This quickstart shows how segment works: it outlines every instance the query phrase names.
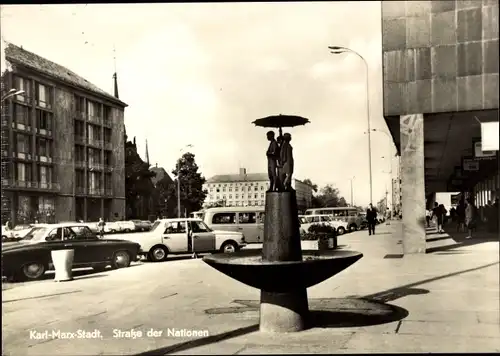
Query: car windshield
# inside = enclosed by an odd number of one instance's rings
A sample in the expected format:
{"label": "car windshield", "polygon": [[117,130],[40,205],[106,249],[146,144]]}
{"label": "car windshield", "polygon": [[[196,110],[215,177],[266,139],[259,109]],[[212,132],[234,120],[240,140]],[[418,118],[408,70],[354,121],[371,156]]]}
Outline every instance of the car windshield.
{"label": "car windshield", "polygon": [[205,227],[206,230],[210,232],[213,231],[210,227],[209,227],[202,221],[198,221],[199,224]]}
{"label": "car windshield", "polygon": [[154,231],[161,223],[161,222],[162,221],[159,220],[155,221],[150,230],[150,231]]}
{"label": "car windshield", "polygon": [[28,233],[22,240],[36,240],[40,239],[45,235],[48,230],[48,228],[46,227],[34,227],[36,228],[32,228]]}
{"label": "car windshield", "polygon": [[300,217],[299,219],[301,224],[306,224],[307,222],[307,221],[304,217]]}

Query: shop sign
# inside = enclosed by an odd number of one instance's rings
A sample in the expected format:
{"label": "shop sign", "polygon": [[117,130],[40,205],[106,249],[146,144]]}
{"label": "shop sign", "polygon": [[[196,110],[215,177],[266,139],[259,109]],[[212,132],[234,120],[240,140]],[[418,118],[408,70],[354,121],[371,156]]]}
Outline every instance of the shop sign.
{"label": "shop sign", "polygon": [[482,141],[477,141],[475,142],[474,143],[474,158],[482,160],[486,160],[495,159],[496,157],[496,151],[491,150],[489,151],[483,151],[482,146]]}
{"label": "shop sign", "polygon": [[466,157],[468,158],[463,158],[463,163],[462,165],[463,171],[479,171],[479,161],[475,160],[472,158],[470,157]]}

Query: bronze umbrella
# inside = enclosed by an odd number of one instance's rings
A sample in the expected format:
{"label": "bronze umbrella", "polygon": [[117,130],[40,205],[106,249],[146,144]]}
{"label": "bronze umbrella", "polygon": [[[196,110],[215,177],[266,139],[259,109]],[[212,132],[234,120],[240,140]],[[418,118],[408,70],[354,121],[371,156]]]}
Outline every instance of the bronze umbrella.
{"label": "bronze umbrella", "polygon": [[293,127],[303,125],[310,122],[307,118],[302,117],[293,115],[285,115],[279,114],[281,115],[277,115],[269,116],[264,118],[258,119],[253,122],[256,126],[278,128],[279,130],[279,135],[282,136],[282,127]]}

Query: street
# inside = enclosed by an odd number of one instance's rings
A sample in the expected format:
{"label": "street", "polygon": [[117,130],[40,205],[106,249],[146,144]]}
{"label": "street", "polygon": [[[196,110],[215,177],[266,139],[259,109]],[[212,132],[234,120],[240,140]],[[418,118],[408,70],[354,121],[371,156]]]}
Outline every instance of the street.
{"label": "street", "polygon": [[[308,290],[311,310],[321,297],[320,310],[339,302],[349,308],[356,296],[363,296],[399,307],[407,316],[394,316],[395,320],[370,326],[362,324],[382,311],[370,304],[362,322],[354,326],[337,325],[333,318],[328,325],[295,334],[267,336],[258,332],[258,308],[252,307],[259,299],[259,292],[222,275],[199,259],[181,258],[160,263],[136,263],[129,268],[95,273],[76,272],[72,282],[55,283],[50,279],[35,282],[3,284],[3,346],[5,355],[47,355],[56,353],[77,355],[136,354],[149,351],[153,354],[180,353],[243,354],[297,352],[337,353],[347,352],[500,352],[498,285],[498,242],[487,242],[455,249],[456,254],[430,254],[399,259],[384,258],[385,254],[398,253],[398,237],[390,233],[398,226],[390,226],[380,225],[377,235],[368,237],[366,230],[339,236],[339,248],[362,251],[366,256],[351,268]],[[303,249],[315,248],[315,242],[303,241]]]}

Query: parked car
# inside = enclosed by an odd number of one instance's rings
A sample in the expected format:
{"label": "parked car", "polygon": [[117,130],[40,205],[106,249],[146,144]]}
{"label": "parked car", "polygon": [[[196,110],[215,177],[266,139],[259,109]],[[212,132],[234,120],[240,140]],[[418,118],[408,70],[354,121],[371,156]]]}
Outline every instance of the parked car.
{"label": "parked car", "polygon": [[241,232],[221,231],[214,231],[205,224],[201,219],[189,218],[180,218],[176,219],[165,219],[157,220],[153,225],[150,231],[142,233],[118,235],[118,237],[141,244],[141,254],[146,256],[148,260],[156,262],[165,260],[169,254],[203,253],[212,252],[220,252],[229,253],[237,251],[246,245],[245,238]]}
{"label": "parked car", "polygon": [[34,225],[30,224],[19,224],[21,225],[16,225],[13,229],[7,230],[3,225],[2,228],[2,241],[14,240],[18,240],[23,238],[30,232]]}
{"label": "parked car", "polygon": [[264,236],[264,227],[265,207],[261,206],[255,207],[251,206],[247,207],[237,207],[231,206],[229,207],[220,207],[210,208],[204,211],[203,215],[203,220],[207,226],[214,230],[223,231],[234,231],[243,233],[246,243],[262,243]]}
{"label": "parked car", "polygon": [[301,234],[308,232],[310,226],[315,225],[329,225],[333,227],[336,231],[338,235],[343,235],[348,229],[348,222],[346,221],[334,220],[331,215],[321,214],[322,215],[300,215],[299,218]]}
{"label": "parked car", "polygon": [[148,231],[151,229],[151,225],[152,225],[149,221],[137,220],[131,220],[134,225],[134,231]]}
{"label": "parked car", "polygon": [[121,231],[121,227],[119,226],[117,222],[106,222],[104,228],[104,232],[107,234],[111,234],[116,233]]}
{"label": "parked car", "polygon": [[29,280],[40,279],[47,270],[53,269],[51,250],[74,249],[74,257],[73,268],[91,267],[97,270],[104,270],[109,264],[114,268],[121,268],[128,267],[132,261],[136,261],[140,252],[140,244],[129,241],[114,239],[100,239],[83,223],[64,223],[60,224],[49,224],[33,228],[23,239],[17,242],[5,243],[2,247],[2,275],[12,279]]}
{"label": "parked car", "polygon": [[124,232],[126,233],[136,231],[136,225],[131,221],[119,221],[115,222],[119,229],[118,231],[120,232]]}

